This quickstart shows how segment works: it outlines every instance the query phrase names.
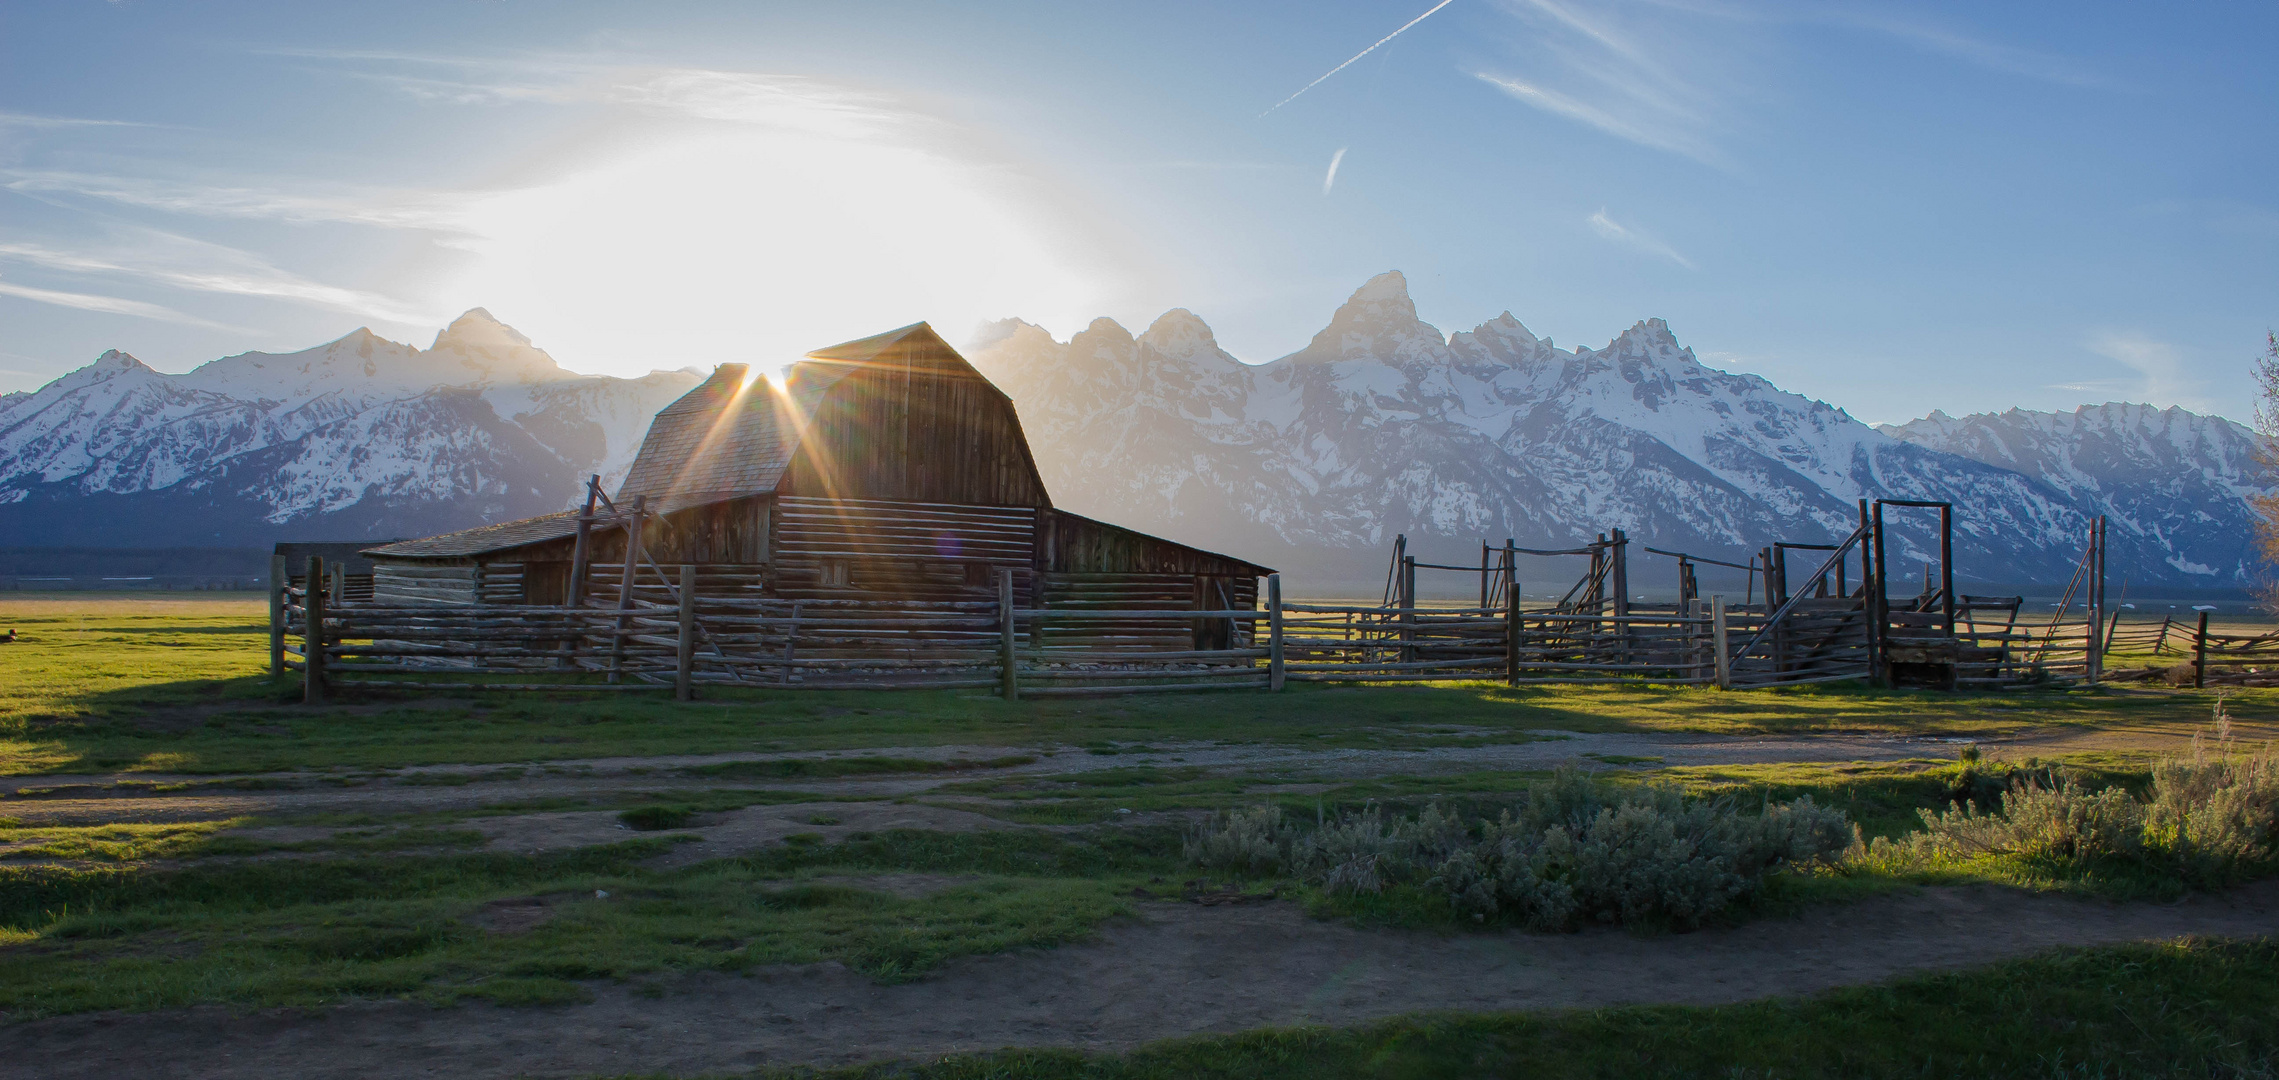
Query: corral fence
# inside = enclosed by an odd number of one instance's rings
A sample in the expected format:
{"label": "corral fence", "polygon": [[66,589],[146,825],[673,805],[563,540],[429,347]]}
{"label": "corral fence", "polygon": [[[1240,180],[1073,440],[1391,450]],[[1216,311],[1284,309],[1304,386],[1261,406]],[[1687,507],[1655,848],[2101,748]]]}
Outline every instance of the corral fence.
{"label": "corral fence", "polygon": [[1791,598],[1773,610],[1715,599],[1623,613],[1526,609],[1510,602],[1517,590],[1496,590],[1499,606],[1404,606],[1284,601],[1278,576],[1268,578],[1261,609],[1134,608],[1117,601],[1075,599],[1023,607],[1008,574],[995,601],[792,600],[759,596],[756,581],[680,567],[647,570],[633,586],[575,607],[498,603],[452,604],[354,600],[319,568],[272,592],[271,670],[302,672],[312,701],[334,688],[581,689],[673,692],[686,699],[705,686],[823,689],[988,689],[1006,696],[1102,695],[1232,688],[1277,689],[1291,681],[1376,682],[1493,681],[1511,685],[1651,682],[1739,689],[1871,678],[1879,649],[1895,670],[1918,650],[1940,651],[1961,685],[1998,686],[2082,669],[2100,636],[2111,653],[2168,654],[2189,665],[2193,685],[2279,683],[2279,635],[2225,636],[2170,621],[2156,630],[2118,625],[2019,628],[2010,620],[1976,624],[1970,597],[1951,633],[1939,611],[1885,611],[1879,622],[1862,595]]}
{"label": "corral fence", "polygon": [[[1767,613],[1696,601],[1667,611],[1619,615],[1523,610],[1512,605],[1444,607],[1284,602],[1278,576],[1268,578],[1261,609],[1138,608],[1092,599],[1023,607],[1007,575],[994,602],[781,599],[758,596],[756,583],[677,567],[645,572],[634,586],[576,607],[354,600],[319,568],[272,592],[271,668],[302,673],[313,700],[333,688],[584,689],[693,693],[703,686],[827,689],[991,689],[1008,696],[1092,695],[1235,688],[1276,689],[1290,681],[1378,682],[1495,681],[1511,684],[1640,681],[1744,687],[1860,674],[1858,631],[1843,615],[1809,612],[1757,647]],[[1225,647],[1186,647],[1197,640]]]}

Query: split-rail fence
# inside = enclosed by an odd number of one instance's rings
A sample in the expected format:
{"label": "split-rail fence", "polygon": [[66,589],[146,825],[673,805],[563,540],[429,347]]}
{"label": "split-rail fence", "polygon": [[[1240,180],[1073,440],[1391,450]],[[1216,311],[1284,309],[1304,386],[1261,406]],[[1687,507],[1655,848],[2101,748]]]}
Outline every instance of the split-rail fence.
{"label": "split-rail fence", "polygon": [[[2090,654],[2164,651],[2190,658],[2194,684],[2279,680],[2279,637],[2224,637],[2200,627],[2150,632],[2116,624],[2067,630],[1974,623],[1968,597],[1951,632],[1941,611],[1886,611],[1877,620],[1865,595],[1794,598],[1771,610],[1713,600],[1624,612],[1527,609],[1511,602],[1517,590],[1495,590],[1496,606],[1411,606],[1285,601],[1278,576],[1268,578],[1260,609],[1132,608],[1079,600],[1023,607],[1009,577],[989,601],[789,600],[757,596],[757,583],[687,567],[659,568],[578,607],[353,600],[319,566],[273,589],[270,622],[271,670],[301,673],[311,701],[337,689],[417,688],[657,691],[688,698],[706,686],[808,689],[975,689],[1017,696],[1107,695],[1212,689],[1278,689],[1290,681],[1380,682],[1489,681],[1512,685],[1646,682],[1739,689],[1871,678],[1879,650],[1890,676],[1915,648],[1949,650],[1959,686],[1999,686],[2085,667]],[[1208,638],[1227,647],[1195,649],[1187,643]]]}

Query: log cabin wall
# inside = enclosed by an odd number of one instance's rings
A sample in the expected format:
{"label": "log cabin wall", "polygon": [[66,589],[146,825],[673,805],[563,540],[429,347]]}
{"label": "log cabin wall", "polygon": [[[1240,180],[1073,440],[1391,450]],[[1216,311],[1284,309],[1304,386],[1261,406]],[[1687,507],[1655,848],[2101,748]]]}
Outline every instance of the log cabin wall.
{"label": "log cabin wall", "polygon": [[[1185,610],[1255,610],[1262,567],[1059,510],[1046,511],[1037,549],[1044,606],[1064,609]],[[1043,636],[1051,647],[1140,647],[1170,649],[1222,649],[1240,646],[1249,630],[1226,619],[1197,619],[1183,632],[1159,622],[1122,622],[1106,615],[1099,619],[1053,620]]]}
{"label": "log cabin wall", "polygon": [[524,603],[524,567],[520,562],[479,562],[471,558],[450,560],[375,560],[372,602],[382,606],[462,606],[474,604],[515,604]]}
{"label": "log cabin wall", "polygon": [[1013,569],[1017,594],[1027,603],[1033,595],[1037,513],[1034,509],[921,502],[781,496],[777,501],[771,547],[776,557],[775,595],[796,599],[891,599],[929,601],[988,601],[996,599],[999,570]]}

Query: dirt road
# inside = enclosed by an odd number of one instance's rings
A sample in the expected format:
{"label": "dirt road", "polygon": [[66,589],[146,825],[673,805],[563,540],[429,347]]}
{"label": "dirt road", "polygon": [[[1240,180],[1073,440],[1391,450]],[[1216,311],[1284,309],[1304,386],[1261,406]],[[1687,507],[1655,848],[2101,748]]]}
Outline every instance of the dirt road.
{"label": "dirt road", "polygon": [[1310,920],[1286,902],[1236,908],[1145,903],[1141,920],[1106,928],[1094,942],[1052,950],[962,959],[917,982],[882,987],[833,964],[765,970],[746,977],[706,974],[665,981],[655,997],[629,986],[594,985],[590,1004],[543,1009],[368,1002],[334,1009],[233,1013],[220,1008],[69,1016],[0,1026],[0,1059],[11,1076],[95,1080],[124,1076],[194,1080],[416,1076],[456,1079],[711,1074],[770,1065],[833,1065],[1029,1045],[1115,1050],[1169,1037],[1279,1025],[1353,1023],[1418,1011],[1503,1011],[1659,1002],[1713,1004],[1795,994],[1989,962],[2057,946],[2168,939],[2184,935],[2261,936],[2279,932],[2279,881],[2233,893],[2172,904],[2111,904],[1982,887],[1932,889],[1718,931],[1650,938],[1606,930],[1572,935],[1387,933]]}

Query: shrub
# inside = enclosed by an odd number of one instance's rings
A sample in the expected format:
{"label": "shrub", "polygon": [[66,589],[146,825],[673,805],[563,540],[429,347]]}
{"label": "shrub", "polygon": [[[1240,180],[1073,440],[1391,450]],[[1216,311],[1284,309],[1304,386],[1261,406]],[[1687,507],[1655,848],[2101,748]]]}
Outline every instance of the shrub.
{"label": "shrub", "polygon": [[1186,853],[1198,865],[1241,871],[1289,873],[1335,894],[1373,894],[1395,885],[1416,885],[1476,919],[1504,918],[1539,929],[1570,929],[1589,921],[1693,927],[1757,888],[1781,865],[1832,860],[1854,840],[1854,831],[1841,812],[1817,807],[1808,797],[1744,813],[1731,799],[1693,800],[1668,787],[1614,786],[1571,766],[1531,788],[1525,800],[1494,819],[1466,820],[1435,803],[1410,818],[1392,817],[1373,805],[1301,831],[1270,806],[1218,815],[1189,836]]}
{"label": "shrub", "polygon": [[2030,769],[2013,774],[2008,788],[1989,809],[1969,799],[1956,809],[1919,811],[1924,829],[1903,839],[1855,845],[1845,858],[1853,865],[1903,871],[1989,857],[2013,859],[2039,870],[2072,875],[2105,867],[2127,868],[2200,888],[2233,884],[2279,866],[2279,760],[2268,747],[2250,754],[2235,747],[2219,701],[2213,746],[2197,733],[2188,754],[2167,757],[2154,764],[2149,794],[2140,801],[2119,787],[2091,790],[2078,776],[2055,769]]}
{"label": "shrub", "polygon": [[2152,789],[2143,814],[2144,845],[2185,881],[2208,886],[2232,884],[2272,868],[2279,850],[2279,761],[2268,744],[2252,754],[2236,751],[2220,706],[2214,752],[2197,733],[2189,753],[2155,764]]}

